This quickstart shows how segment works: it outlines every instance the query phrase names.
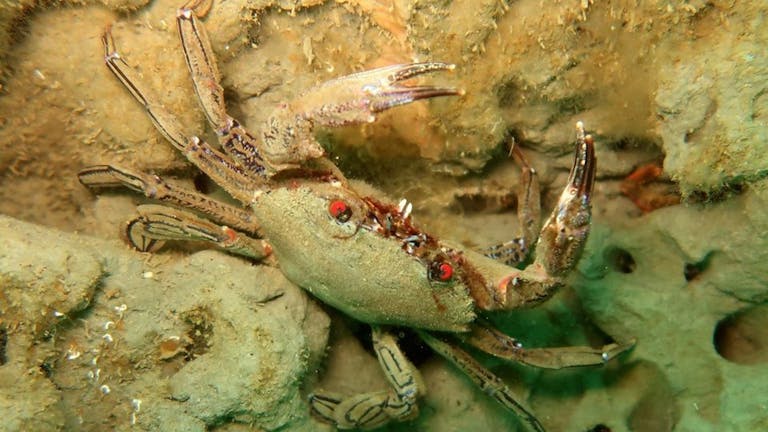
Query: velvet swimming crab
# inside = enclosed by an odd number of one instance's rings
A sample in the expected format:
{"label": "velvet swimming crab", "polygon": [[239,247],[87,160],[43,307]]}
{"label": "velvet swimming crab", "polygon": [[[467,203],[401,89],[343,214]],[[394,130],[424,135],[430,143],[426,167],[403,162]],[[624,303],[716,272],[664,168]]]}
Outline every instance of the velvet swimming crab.
{"label": "velvet swimming crab", "polygon": [[[119,56],[109,30],[103,37],[106,65],[144,107],[158,130],[183,155],[245,207],[221,203],[193,190],[171,185],[159,177],[111,165],[89,167],[79,173],[80,182],[89,187],[124,186],[174,206],[144,205],[138,208],[139,216],[127,224],[126,233],[131,245],[142,251],[154,251],[166,240],[199,240],[210,242],[230,252],[257,259],[273,254],[285,276],[320,300],[371,326],[374,349],[391,389],[349,396],[315,393],[308,400],[314,415],[341,428],[375,428],[393,420],[409,419],[418,413],[417,399],[423,388],[418,372],[400,351],[392,327],[410,327],[427,345],[461,369],[489,395],[517,414],[533,431],[544,431],[542,424],[505,384],[460,347],[465,344],[502,358],[544,368],[556,368],[602,364],[631,347],[632,343],[611,344],[595,349],[587,347],[525,348],[515,339],[500,332],[481,317],[488,312],[532,306],[552,296],[579,258],[590,229],[590,201],[596,169],[593,139],[577,124],[575,158],[568,182],[552,214],[540,230],[538,181],[534,172],[517,146],[511,152],[522,168],[518,216],[522,226],[520,238],[477,252],[433,237],[412,224],[410,203],[392,205],[357,193],[315,140],[312,129],[375,121],[377,113],[422,99],[462,94],[459,89],[402,83],[415,76],[454,68],[449,64],[433,62],[394,65],[349,75],[318,85],[289,103],[278,106],[258,134],[252,135],[225,112],[223,93],[209,40],[199,18],[205,14],[211,2],[182,6],[177,15],[178,29],[190,74],[203,111],[216,132],[221,150],[183,133],[174,116],[158,104],[132,68]],[[523,271],[511,266],[533,253],[535,258]]]}

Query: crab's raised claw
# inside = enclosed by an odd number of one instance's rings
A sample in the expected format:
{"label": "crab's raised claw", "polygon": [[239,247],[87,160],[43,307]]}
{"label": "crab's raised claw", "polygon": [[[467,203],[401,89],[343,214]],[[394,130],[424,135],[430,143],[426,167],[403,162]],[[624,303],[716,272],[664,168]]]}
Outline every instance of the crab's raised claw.
{"label": "crab's raised claw", "polygon": [[542,265],[548,275],[558,277],[564,275],[573,268],[580,256],[589,233],[591,216],[591,196],[594,184],[596,165],[593,139],[591,135],[585,135],[583,123],[577,122],[576,152],[574,162],[567,184],[561,195],[556,207],[542,229],[536,251],[536,262]]}
{"label": "crab's raised claw", "polygon": [[306,113],[316,124],[330,127],[356,123],[374,122],[376,114],[391,108],[410,103],[418,100],[437,97],[463,94],[463,90],[454,88],[425,85],[401,85],[402,81],[424,74],[437,71],[454,69],[456,65],[439,62],[423,62],[388,66],[345,76],[318,85],[293,102],[293,111]]}
{"label": "crab's raised claw", "polygon": [[305,161],[322,157],[325,151],[316,140],[313,131],[316,126],[331,127],[374,122],[377,114],[388,109],[423,99],[452,95],[462,95],[463,90],[453,88],[424,85],[405,86],[400,82],[429,72],[454,69],[455,65],[439,62],[427,62],[389,66],[340,77],[315,86],[289,103],[278,106],[268,119],[262,131],[262,154],[272,172],[299,167]]}

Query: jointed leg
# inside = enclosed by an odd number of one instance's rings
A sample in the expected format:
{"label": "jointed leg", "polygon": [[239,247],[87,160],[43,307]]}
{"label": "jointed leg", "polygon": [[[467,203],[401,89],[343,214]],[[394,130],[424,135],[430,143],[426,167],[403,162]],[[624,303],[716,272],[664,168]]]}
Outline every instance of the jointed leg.
{"label": "jointed leg", "polygon": [[633,347],[636,341],[632,340],[627,343],[612,343],[597,349],[585,346],[571,347],[538,348],[526,349],[515,339],[494,328],[477,322],[470,333],[462,340],[479,349],[494,356],[508,360],[515,361],[541,368],[557,369],[569,367],[596,365],[601,365]]}
{"label": "jointed leg", "polygon": [[268,256],[271,252],[271,248],[265,240],[257,239],[224,225],[217,225],[188,211],[157,205],[142,205],[137,208],[139,217],[128,222],[126,229],[126,234],[130,242],[136,249],[146,252],[158,249],[165,240],[198,241],[208,242],[231,253],[259,260]]}
{"label": "jointed leg", "polygon": [[568,181],[555,208],[543,226],[536,246],[534,262],[521,271],[510,270],[496,285],[498,303],[494,305],[494,309],[511,309],[531,306],[549,298],[563,283],[563,277],[573,269],[580,257],[590,229],[591,207],[591,195],[594,182],[596,162],[594,152],[594,143],[591,136],[585,134],[583,126],[579,121],[577,125],[576,149],[574,161]]}
{"label": "jointed leg", "polygon": [[156,102],[151,92],[143,84],[135,71],[118,54],[111,34],[108,30],[102,37],[105,50],[105,62],[110,70],[145,108],[154,124],[164,137],[193,163],[235,198],[245,203],[251,202],[252,193],[260,187],[261,178],[244,171],[240,165],[223,153],[212,148],[196,137],[188,137],[183,133],[175,116],[169,112],[160,104]]}
{"label": "jointed leg", "polygon": [[486,248],[480,251],[485,255],[509,265],[513,266],[525,260],[529,254],[532,246],[537,240],[540,227],[540,189],[535,170],[530,165],[514,141],[510,152],[522,169],[521,178],[518,193],[517,214],[520,225],[520,236],[504,243]]}
{"label": "jointed leg", "polygon": [[456,346],[443,341],[425,331],[418,331],[419,336],[436,352],[448,360],[460,369],[477,385],[487,394],[512,411],[534,432],[545,432],[544,428],[528,407],[518,400],[519,399],[506,385],[503,381],[483,366],[470,355]]}
{"label": "jointed leg", "polygon": [[581,122],[577,122],[576,146],[574,162],[566,186],[561,195],[555,208],[541,230],[540,239],[536,246],[536,257],[535,264],[543,269],[546,274],[551,277],[562,277],[572,270],[580,257],[589,234],[591,221],[591,197],[595,180],[596,162],[593,138],[585,133],[584,127]]}
{"label": "jointed leg", "polygon": [[100,165],[87,168],[78,173],[79,180],[83,185],[94,188],[123,186],[143,194],[149,198],[155,199],[199,211],[208,214],[218,222],[246,232],[258,235],[259,227],[253,216],[249,211],[237,208],[212,199],[195,191],[168,183],[158,176],[146,174],[108,165]]}
{"label": "jointed leg", "polygon": [[271,173],[267,173],[267,163],[260,154],[256,141],[238,122],[226,113],[223,89],[220,84],[220,76],[215,58],[205,29],[197,18],[204,16],[211,2],[197,2],[193,1],[181,7],[177,14],[177,25],[186,61],[198,99],[209,123],[214,129],[225,152],[247,171],[262,178]]}
{"label": "jointed leg", "polygon": [[[441,96],[462,94],[461,90],[430,86],[404,86],[398,82],[434,71],[452,69],[453,65],[442,63],[418,63],[390,66],[341,77],[314,87],[292,102],[277,108],[262,128],[259,143],[234,119],[227,114],[218,69],[207,33],[197,18],[205,15],[211,1],[193,1],[181,7],[177,15],[178,29],[187,63],[198,98],[209,122],[216,131],[223,149],[246,170],[267,179],[281,171],[302,166],[306,161],[321,158],[325,152],[313,135],[314,126],[334,127],[356,123],[373,122],[376,114],[391,108],[418,100]],[[343,181],[343,176],[333,168],[331,173]]]}
{"label": "jointed leg", "polygon": [[372,327],[373,347],[383,371],[394,391],[383,391],[366,393],[345,397],[329,394],[314,394],[310,396],[310,405],[314,414],[341,429],[359,428],[368,429],[380,427],[393,420],[400,421],[410,418],[418,413],[417,398],[423,386],[418,372],[400,350],[394,337],[378,328]]}
{"label": "jointed leg", "polygon": [[110,71],[116,76],[137,101],[143,105],[156,128],[174,147],[183,152],[186,146],[187,138],[180,128],[178,120],[161,105],[157,103],[151,93],[143,84],[136,71],[125,62],[118,52],[109,27],[102,36],[102,42],[105,52],[105,62]]}
{"label": "jointed leg", "polygon": [[463,94],[462,90],[424,85],[402,85],[401,81],[435,71],[453,69],[453,65],[435,62],[394,65],[348,75],[317,85],[289,103],[276,109],[262,129],[262,148],[264,156],[276,167],[290,167],[313,155],[322,155],[322,150],[313,135],[313,129],[318,126],[323,127],[336,127],[353,124],[368,123],[375,121],[376,114],[392,108],[419,100],[441,96]]}

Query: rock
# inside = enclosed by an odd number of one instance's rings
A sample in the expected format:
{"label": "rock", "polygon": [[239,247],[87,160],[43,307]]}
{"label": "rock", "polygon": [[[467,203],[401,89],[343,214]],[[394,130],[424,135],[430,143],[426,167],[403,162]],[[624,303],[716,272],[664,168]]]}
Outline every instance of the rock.
{"label": "rock", "polygon": [[[768,247],[764,233],[768,228],[768,221],[760,209],[765,208],[768,197],[768,184],[760,182],[741,195],[716,205],[676,206],[660,210],[622,226],[613,225],[610,229],[598,222],[588,245],[587,259],[581,262],[583,276],[575,285],[583,305],[592,320],[602,329],[614,337],[636,337],[639,343],[627,360],[652,363],[669,387],[653,397],[669,400],[643,415],[664,418],[669,411],[676,413],[667,429],[642,428],[633,430],[671,430],[672,424],[679,430],[716,431],[741,429],[758,430],[765,425],[765,408],[744,390],[760,382],[766,385],[766,361],[762,360],[746,366],[730,358],[743,358],[738,350],[748,350],[752,358],[768,358],[768,332],[760,320],[742,320],[737,332],[726,332],[722,327],[728,325],[729,317],[737,316],[768,299],[768,282],[765,269]],[[751,345],[740,347],[734,337],[750,339]],[[633,262],[633,266],[626,266],[617,260],[618,255]],[[736,351],[727,356],[722,353],[725,343]],[[694,220],[707,221],[702,224],[690,223]]]}
{"label": "rock", "polygon": [[[329,318],[299,289],[287,281],[277,269],[253,264],[217,251],[204,251],[180,260],[159,259],[147,261],[118,242],[53,231],[0,216],[2,303],[5,365],[0,365],[0,387],[5,388],[0,407],[18,431],[37,425],[48,425],[51,429],[101,430],[114,429],[166,430],[170,421],[181,430],[201,430],[235,420],[271,430],[288,427],[292,430],[314,429],[301,388],[306,371],[316,369],[326,344]],[[23,397],[11,397],[10,389],[26,389]],[[39,417],[35,407],[50,407]]]}
{"label": "rock", "polygon": [[674,43],[674,49],[666,50],[661,63],[659,85],[655,98],[657,114],[659,118],[658,129],[666,155],[664,169],[678,182],[684,197],[698,191],[710,194],[747,182],[755,181],[768,175],[768,93],[765,84],[768,73],[768,59],[761,55],[768,40],[759,18],[766,10],[766,4],[755,3],[748,5],[726,19],[730,27],[739,28],[739,32],[724,32],[705,24],[719,21],[717,17],[702,11],[702,22],[695,25],[693,30],[697,37]]}
{"label": "rock", "polygon": [[[591,2],[397,0],[393,1],[252,0],[245,2],[216,2],[205,22],[217,57],[230,113],[256,131],[274,107],[317,83],[366,68],[417,60],[443,60],[458,65],[452,73],[431,75],[425,82],[462,87],[466,95],[418,103],[385,113],[373,124],[319,133],[320,140],[345,173],[414,203],[414,219],[437,235],[480,247],[515,236],[514,203],[505,201],[516,188],[520,168],[507,159],[510,136],[521,146],[542,180],[542,203],[549,210],[567,176],[575,120],[582,120],[596,137],[598,161],[594,234],[573,286],[539,309],[498,315],[496,322],[529,346],[601,344],[611,337],[638,337],[636,350],[604,368],[551,372],[483,360],[524,396],[545,424],[556,430],[589,430],[602,423],[615,431],[716,430],[767,430],[764,404],[752,397],[766,387],[764,322],[765,262],[766,91],[764,3],[711,1],[611,3]],[[284,287],[277,272],[219,254],[137,256],[118,242],[65,235],[4,218],[0,243],[1,324],[0,407],[14,429],[68,430],[246,428],[241,420],[266,428],[315,429],[296,390],[307,372],[320,362],[327,337],[327,318],[293,289]],[[173,21],[179,0],[114,0],[37,2],[27,0],[0,4],[0,213],[63,230],[114,239],[137,199],[124,195],[95,197],[77,182],[75,172],[91,164],[114,163],[206,184],[155,129],[141,107],[104,67],[100,38],[109,22],[120,51],[189,135],[203,135],[207,124],[194,96]],[[419,419],[388,430],[441,429],[467,424],[514,428],[517,424],[440,360],[427,359],[424,373],[429,386]],[[686,197],[721,203],[673,207],[643,216],[616,191],[619,180],[648,161],[664,167]],[[374,359],[342,342],[327,378],[342,388],[358,390],[344,378],[377,387],[383,384]],[[269,371],[263,362],[243,363],[253,353],[257,359],[277,359],[280,369]],[[482,212],[462,206],[460,197],[478,198]],[[266,395],[255,383],[268,383],[279,393]]]}

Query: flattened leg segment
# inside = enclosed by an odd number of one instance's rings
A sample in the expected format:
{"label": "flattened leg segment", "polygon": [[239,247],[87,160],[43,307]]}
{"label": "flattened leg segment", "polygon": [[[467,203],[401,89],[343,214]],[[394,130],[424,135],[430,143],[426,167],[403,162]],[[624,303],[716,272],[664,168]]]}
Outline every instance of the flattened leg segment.
{"label": "flattened leg segment", "polygon": [[258,178],[263,178],[274,171],[264,159],[259,150],[259,143],[234,119],[227,114],[223,88],[220,84],[220,76],[214,54],[204,26],[199,21],[197,17],[204,15],[209,4],[200,4],[196,2],[182,7],[177,14],[178,31],[186,61],[197,97],[209,123],[216,131],[219,142],[226,153],[251,174]]}
{"label": "flattened leg segment", "polygon": [[537,367],[553,369],[582,366],[601,365],[632,348],[636,344],[634,340],[624,343],[612,343],[599,348],[594,348],[583,346],[526,349],[515,339],[489,326],[477,323],[463,341],[487,353],[506,360],[515,361]]}
{"label": "flattened leg segment", "polygon": [[198,14],[194,4],[182,7],[177,14],[177,22],[178,30],[186,60],[197,96],[210,124],[215,127],[219,127],[225,124],[228,117],[224,109],[225,105],[223,89],[219,83],[219,73],[216,61],[205,29],[197,19]]}
{"label": "flattened leg segment", "polygon": [[545,432],[544,428],[528,407],[520,401],[518,397],[510,390],[502,380],[483,366],[469,354],[452,344],[448,343],[425,331],[418,331],[419,336],[436,352],[459,368],[477,385],[487,394],[512,411],[520,418],[531,431],[538,432]]}
{"label": "flattened leg segment", "polygon": [[331,393],[312,394],[309,399],[312,412],[325,421],[334,425],[340,429],[362,428],[369,429],[380,427],[392,421],[402,421],[415,416],[419,411],[415,400],[423,387],[419,373],[406,358],[399,348],[393,336],[377,327],[372,327],[372,333],[374,350],[387,379],[395,391],[384,391],[365,393],[347,397],[342,397]]}
{"label": "flattened leg segment", "polygon": [[143,194],[149,198],[167,202],[184,207],[193,209],[212,216],[216,221],[249,233],[258,234],[259,228],[251,213],[214,200],[193,190],[169,184],[158,176],[146,174],[108,165],[100,165],[87,168],[78,173],[78,178],[83,185],[92,188],[115,187],[123,186]]}
{"label": "flattened leg segment", "polygon": [[196,241],[202,241],[210,243],[231,253],[259,260],[268,256],[271,252],[271,246],[264,240],[253,238],[246,234],[226,226],[215,224],[188,211],[157,205],[142,205],[137,208],[139,217],[128,222],[126,229],[126,234],[130,242],[136,249],[146,252],[158,249],[165,240]]}
{"label": "flattened leg segment", "polygon": [[[102,38],[105,51],[105,60],[108,68],[143,106],[158,131],[177,149],[201,170],[207,174],[223,187],[235,198],[244,202],[250,202],[250,193],[261,186],[264,181],[263,174],[263,162],[255,148],[250,135],[238,128],[239,135],[230,137],[229,129],[225,130],[226,139],[219,134],[225,149],[229,149],[226,143],[247,140],[240,146],[244,148],[244,155],[236,162],[230,156],[212,148],[196,137],[188,137],[182,130],[176,117],[164,108],[139,78],[137,72],[126,63],[118,53],[109,28]],[[211,58],[210,70],[206,69],[212,75],[207,78],[199,77],[206,72],[192,68],[195,87],[202,105],[210,121],[219,121],[214,126],[229,128],[236,123],[223,112],[223,95],[216,77],[215,61]],[[187,60],[199,65],[207,63],[199,59],[191,60],[188,53]],[[207,45],[207,40],[197,45]],[[243,167],[249,168],[247,173]],[[209,58],[203,55],[204,60]]]}
{"label": "flattened leg segment", "polygon": [[118,52],[109,27],[101,37],[105,52],[105,62],[108,68],[129,91],[134,98],[145,108],[156,128],[170,143],[180,151],[184,151],[187,140],[186,136],[182,131],[176,118],[161,105],[155,102],[155,98],[138,77],[138,73],[124,61]]}

